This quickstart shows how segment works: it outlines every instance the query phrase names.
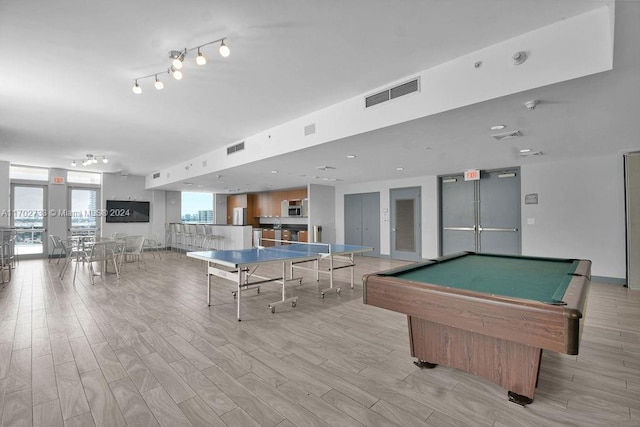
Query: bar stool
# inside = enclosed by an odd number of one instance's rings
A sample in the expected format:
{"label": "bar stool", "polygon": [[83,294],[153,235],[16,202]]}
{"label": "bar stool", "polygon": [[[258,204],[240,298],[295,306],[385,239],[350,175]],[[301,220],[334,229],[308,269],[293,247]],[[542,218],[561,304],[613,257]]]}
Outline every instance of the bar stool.
{"label": "bar stool", "polygon": [[184,231],[183,224],[179,223],[173,223],[173,234],[175,241],[175,245],[174,249],[175,249],[177,253],[181,252],[185,244],[186,239],[186,235]]}

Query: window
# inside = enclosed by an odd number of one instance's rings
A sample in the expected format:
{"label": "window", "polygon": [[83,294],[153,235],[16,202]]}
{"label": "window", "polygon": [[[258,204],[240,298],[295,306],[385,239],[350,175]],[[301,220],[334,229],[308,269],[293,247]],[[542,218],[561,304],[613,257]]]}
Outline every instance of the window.
{"label": "window", "polygon": [[182,210],[181,213],[181,221],[187,223],[197,223],[212,224],[214,223],[213,212],[213,193],[182,192],[181,203]]}
{"label": "window", "polygon": [[48,181],[49,171],[45,168],[39,168],[23,166],[10,165],[10,179],[19,180],[46,181]]}

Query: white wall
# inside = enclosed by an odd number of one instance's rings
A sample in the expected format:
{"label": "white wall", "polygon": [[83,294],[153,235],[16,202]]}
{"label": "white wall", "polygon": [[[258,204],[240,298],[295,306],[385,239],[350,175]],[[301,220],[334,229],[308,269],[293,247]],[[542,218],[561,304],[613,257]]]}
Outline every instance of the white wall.
{"label": "white wall", "polygon": [[105,217],[101,218],[101,227],[103,236],[109,236],[115,232],[125,233],[135,235],[142,235],[146,237],[150,237],[156,234],[163,238],[164,236],[164,225],[167,219],[165,207],[166,203],[165,191],[159,190],[145,190],[145,178],[141,176],[137,176],[129,175],[125,176],[118,174],[104,173],[103,178],[101,209],[106,208],[106,200],[125,200],[150,201],[150,223],[105,223]]}
{"label": "white wall", "polygon": [[0,161],[0,212],[3,215],[0,215],[0,227],[5,227],[10,225],[10,218],[9,214],[10,202],[10,163],[5,161]]}
{"label": "white wall", "polygon": [[[67,180],[67,171],[63,169],[57,169],[51,168],[49,171],[49,182],[47,192],[47,208],[54,212],[64,212],[68,210],[69,204],[69,186]],[[68,216],[54,215],[49,215],[46,221],[48,222],[46,226],[48,230],[48,235],[55,235],[64,238],[69,235],[70,219]],[[53,177],[64,177],[64,184],[52,184]],[[53,249],[50,244],[48,249],[50,253]]]}
{"label": "white wall", "polygon": [[423,258],[436,258],[439,254],[439,246],[438,229],[439,225],[438,200],[438,181],[436,176],[426,176],[422,177],[357,184],[336,186],[336,218],[341,218],[337,222],[336,241],[344,244],[344,195],[351,194],[375,192],[380,192],[380,217],[381,221],[380,230],[380,253],[384,256],[389,256],[391,252],[391,245],[390,238],[391,234],[390,213],[390,193],[391,189],[411,187],[421,187],[421,211],[422,215],[421,228],[421,241],[422,245],[421,254]]}
{"label": "white wall", "polygon": [[213,200],[214,206],[214,224],[227,224],[227,194],[214,194]]}
{"label": "white wall", "polygon": [[[309,210],[309,233],[308,237],[309,241],[313,241],[313,226],[322,226],[322,236],[321,241],[325,243],[332,243],[337,242],[336,237],[336,230],[337,222],[343,221],[336,221],[336,213],[335,208],[336,192],[334,187],[311,184],[308,186]],[[342,239],[344,239],[344,233],[342,233]]]}
{"label": "white wall", "polygon": [[[595,158],[577,159],[571,162],[561,162],[525,165],[521,167],[521,179],[522,197],[530,193],[538,193],[539,201],[537,205],[522,205],[522,253],[526,255],[579,258],[589,259],[593,262],[591,275],[616,278],[626,278],[623,158],[620,154]],[[533,219],[536,224],[528,224],[528,219]]]}
{"label": "white wall", "polygon": [[181,192],[177,191],[166,191],[165,194],[166,203],[165,214],[165,219],[167,223],[181,223]]}
{"label": "white wall", "polygon": [[[625,247],[624,197],[622,154],[595,158],[577,159],[571,162],[535,163],[521,166],[522,211],[522,254],[526,255],[590,259],[593,263],[591,275],[617,279],[626,278]],[[439,255],[439,231],[438,180],[435,175],[403,180],[385,181],[336,186],[335,218],[344,218],[344,194],[380,192],[380,215],[381,255],[388,256],[390,252],[389,193],[392,188],[420,186],[422,202],[422,258],[433,258]],[[531,193],[539,193],[539,205],[524,205],[524,195]],[[337,223],[336,242],[344,243],[344,225],[342,219]],[[528,225],[527,218],[533,218],[536,224]]]}

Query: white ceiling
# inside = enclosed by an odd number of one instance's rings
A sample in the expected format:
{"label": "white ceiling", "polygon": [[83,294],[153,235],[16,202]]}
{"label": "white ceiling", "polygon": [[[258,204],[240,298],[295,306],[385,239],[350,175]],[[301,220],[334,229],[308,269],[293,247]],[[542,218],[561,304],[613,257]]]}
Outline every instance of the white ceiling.
{"label": "white ceiling", "polygon": [[[609,3],[595,0],[370,0],[174,1],[0,0],[0,47],[4,53],[0,70],[0,160],[21,164],[71,169],[70,160],[83,158],[88,153],[108,156],[110,163],[82,169],[145,175],[177,164],[372,89],[490,45]],[[516,148],[492,140],[489,126],[498,123],[509,124],[509,130],[521,129],[531,145],[545,153],[544,161],[615,152],[630,148],[628,141],[637,141],[640,86],[637,53],[640,40],[628,39],[637,18],[617,12],[616,54],[612,71],[489,101],[380,130],[191,180],[192,186],[173,185],[166,188],[197,190],[283,188],[336,178],[346,183],[455,172],[471,167],[490,168],[519,165],[542,158],[519,158]],[[167,70],[169,51],[193,47],[225,36],[232,53],[226,60],[216,55],[217,45],[203,48],[210,61],[204,68],[193,65],[193,55],[185,61],[185,77],[180,83],[161,73],[166,89],[155,91],[152,79],[141,79],[142,95],[132,94],[133,78]],[[382,161],[405,169],[384,174],[374,165]],[[530,98],[543,101],[534,111],[527,111],[521,104]],[[336,166],[336,171],[316,171],[322,165]],[[346,154],[357,154],[356,160],[346,160]]]}

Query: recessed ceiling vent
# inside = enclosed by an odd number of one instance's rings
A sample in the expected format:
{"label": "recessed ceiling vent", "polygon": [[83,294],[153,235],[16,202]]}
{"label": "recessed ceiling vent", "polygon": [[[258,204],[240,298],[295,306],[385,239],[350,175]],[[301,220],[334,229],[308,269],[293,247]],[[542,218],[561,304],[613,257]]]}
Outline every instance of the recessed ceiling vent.
{"label": "recessed ceiling vent", "polygon": [[160,172],[156,173],[153,174],[153,179],[161,178],[160,177]]}
{"label": "recessed ceiling vent", "polygon": [[321,170],[324,171],[328,170],[332,170],[336,169],[335,167],[331,166],[320,166],[316,167],[317,170]]}
{"label": "recessed ceiling vent", "polygon": [[367,108],[405,95],[419,91],[419,78],[415,79],[385,90],[369,96],[365,98],[365,108]]}
{"label": "recessed ceiling vent", "polygon": [[540,156],[544,154],[540,151],[529,151],[527,152],[522,152],[518,154],[522,157],[536,156]]}
{"label": "recessed ceiling vent", "polygon": [[511,139],[523,136],[523,134],[518,130],[516,131],[509,132],[491,135],[496,140],[500,141],[502,140]]}
{"label": "recessed ceiling vent", "polygon": [[244,141],[242,142],[232,146],[227,147],[227,155],[233,154],[233,153],[244,150],[245,146],[245,142]]}

